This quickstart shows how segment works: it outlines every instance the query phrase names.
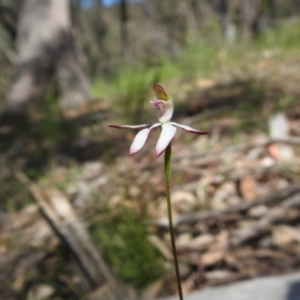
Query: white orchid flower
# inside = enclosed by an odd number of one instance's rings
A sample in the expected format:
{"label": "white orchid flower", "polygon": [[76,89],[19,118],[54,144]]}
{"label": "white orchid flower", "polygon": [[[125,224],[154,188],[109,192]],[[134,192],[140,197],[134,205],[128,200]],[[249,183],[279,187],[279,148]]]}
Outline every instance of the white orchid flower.
{"label": "white orchid flower", "polygon": [[155,148],[157,157],[159,157],[165,150],[172,140],[176,132],[178,127],[185,131],[193,134],[200,135],[208,134],[208,131],[197,130],[190,127],[186,125],[176,123],[171,121],[174,109],[174,104],[172,99],[166,92],[163,86],[157,83],[153,85],[154,92],[156,99],[151,102],[152,107],[157,108],[158,112],[158,123],[151,124],[131,125],[107,125],[110,127],[120,129],[143,129],[138,132],[134,139],[129,151],[129,155],[132,155],[140,151],[145,144],[148,138],[149,134],[151,130],[157,127],[161,127],[162,130]]}

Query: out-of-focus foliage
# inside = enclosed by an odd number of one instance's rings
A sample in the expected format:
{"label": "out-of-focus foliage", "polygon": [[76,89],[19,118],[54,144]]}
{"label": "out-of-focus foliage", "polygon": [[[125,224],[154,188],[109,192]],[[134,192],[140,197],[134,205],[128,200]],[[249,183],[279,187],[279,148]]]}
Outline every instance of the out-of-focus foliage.
{"label": "out-of-focus foliage", "polygon": [[[300,11],[299,1],[263,0],[247,0],[243,1],[229,0],[198,1],[194,0],[177,1],[173,0],[147,0],[135,2],[127,1],[126,12],[126,19],[121,20],[122,15],[120,1],[111,6],[104,6],[101,1],[90,1],[90,6],[81,7],[80,1],[73,5],[73,14],[79,50],[83,54],[85,65],[93,81],[93,93],[97,97],[115,104],[115,111],[119,117],[131,122],[138,122],[145,112],[140,104],[141,100],[151,97],[145,94],[154,81],[163,81],[178,77],[187,82],[199,75],[211,73],[217,69],[245,59],[244,53],[266,48],[289,47],[298,43],[296,21],[290,21],[286,25],[286,20],[296,19]],[[126,36],[121,36],[125,33],[121,26],[126,26]]]}
{"label": "out-of-focus foliage", "polygon": [[99,222],[94,224],[92,231],[103,253],[107,260],[112,266],[116,274],[126,282],[131,285],[137,288],[141,288],[157,279],[165,272],[162,258],[158,252],[148,240],[146,227],[141,218],[132,208],[117,207],[112,215],[111,210],[101,212]]}
{"label": "out-of-focus foliage", "polygon": [[207,43],[217,40],[235,44],[248,37],[257,37],[268,28],[276,26],[284,18],[298,15],[300,11],[299,1],[289,1],[275,0],[271,1],[247,0],[243,1],[231,0],[198,1],[192,0],[179,1],[173,0],[146,0],[132,3],[127,0],[127,17],[125,22],[120,23],[122,13],[118,4],[107,7],[102,5],[102,1],[90,1],[91,5],[82,9],[79,0],[74,8],[74,20],[76,25],[79,44],[85,56],[87,65],[91,75],[95,76],[100,75],[105,76],[117,73],[124,62],[123,55],[122,31],[120,25],[127,27],[126,37],[127,56],[126,64],[144,63],[147,67],[159,65],[168,57],[176,59],[183,49],[192,42],[203,40]]}
{"label": "out-of-focus foliage", "polygon": [[[257,39],[261,40],[266,38],[265,31],[277,26],[285,19],[299,15],[300,9],[300,3],[296,0],[247,0],[243,1],[235,0],[186,0],[182,1],[170,0],[113,1],[111,6],[104,5],[104,0],[70,0],[72,11],[72,16],[77,45],[77,50],[81,55],[82,61],[90,76],[94,80],[100,77],[107,79],[126,73],[125,68],[138,66],[138,71],[144,68],[148,69],[165,67],[168,63],[173,64],[178,63],[191,73],[196,69],[208,71],[218,63],[219,51],[226,50],[228,46],[236,46],[245,40]],[[14,44],[18,13],[22,1],[12,1],[0,0],[0,63],[1,67],[0,88],[0,95],[4,95],[11,76],[11,66],[13,62],[15,45]],[[278,37],[269,35],[268,39],[276,44],[280,38],[283,43],[284,36]],[[297,37],[284,42],[296,43]],[[286,36],[287,32],[284,28],[281,32]],[[288,29],[297,31],[296,27]],[[159,75],[155,75],[160,79],[164,79]],[[152,78],[147,83],[153,82]]]}

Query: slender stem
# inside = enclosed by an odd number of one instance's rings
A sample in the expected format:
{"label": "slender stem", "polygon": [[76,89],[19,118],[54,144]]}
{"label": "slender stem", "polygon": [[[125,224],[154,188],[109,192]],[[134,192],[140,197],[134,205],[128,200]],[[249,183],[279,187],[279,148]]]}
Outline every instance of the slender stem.
{"label": "slender stem", "polygon": [[183,300],[182,288],[181,287],[180,276],[177,256],[175,242],[175,237],[174,233],[172,217],[170,193],[170,176],[171,154],[171,142],[166,149],[165,152],[164,170],[165,174],[166,194],[168,210],[169,230],[170,231],[171,241],[174,259],[177,282],[178,289],[179,295],[180,300]]}

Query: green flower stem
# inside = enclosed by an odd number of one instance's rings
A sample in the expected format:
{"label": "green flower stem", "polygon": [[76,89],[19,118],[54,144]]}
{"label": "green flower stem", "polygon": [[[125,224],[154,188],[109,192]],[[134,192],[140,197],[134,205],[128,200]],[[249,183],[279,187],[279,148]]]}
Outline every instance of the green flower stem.
{"label": "green flower stem", "polygon": [[178,289],[179,295],[180,300],[183,300],[182,288],[181,287],[180,276],[178,263],[177,252],[176,254],[175,238],[174,231],[172,217],[171,205],[170,192],[170,176],[171,154],[171,142],[166,149],[165,152],[164,171],[165,175],[166,193],[167,203],[168,209],[169,231],[170,231],[171,241],[174,259],[177,282]]}

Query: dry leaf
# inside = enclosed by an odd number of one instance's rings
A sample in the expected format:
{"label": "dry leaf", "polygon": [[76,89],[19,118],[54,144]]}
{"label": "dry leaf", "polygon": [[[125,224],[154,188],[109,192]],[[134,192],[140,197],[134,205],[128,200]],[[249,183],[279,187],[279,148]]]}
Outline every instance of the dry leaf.
{"label": "dry leaf", "polygon": [[222,261],[225,256],[225,251],[221,250],[217,250],[219,251],[209,252],[211,251],[204,253],[201,257],[201,265],[205,266],[203,267],[207,267],[213,265],[214,265],[219,262]]}
{"label": "dry leaf", "polygon": [[248,201],[252,201],[253,200],[257,197],[256,188],[256,181],[254,177],[252,176],[246,176],[240,180],[240,192],[244,199]]}

